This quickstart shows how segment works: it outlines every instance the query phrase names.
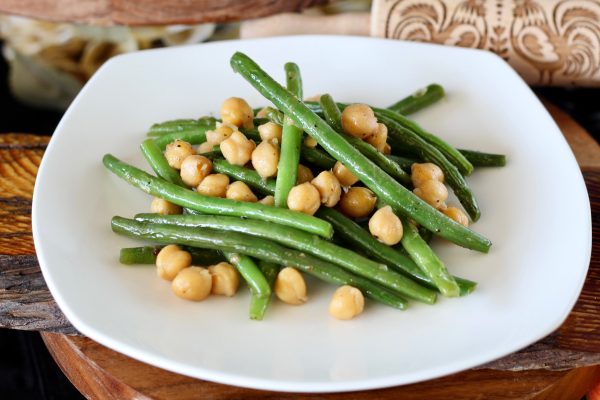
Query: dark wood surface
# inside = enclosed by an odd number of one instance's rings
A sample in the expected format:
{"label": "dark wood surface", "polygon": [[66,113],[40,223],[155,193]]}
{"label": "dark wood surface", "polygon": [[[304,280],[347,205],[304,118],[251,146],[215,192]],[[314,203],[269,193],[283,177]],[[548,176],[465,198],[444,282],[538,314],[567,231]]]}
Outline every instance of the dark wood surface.
{"label": "dark wood surface", "polygon": [[[112,351],[84,337],[78,336],[54,302],[45,285],[35,256],[30,227],[31,197],[36,172],[48,139],[34,135],[0,134],[0,277],[0,327],[46,331],[43,338],[60,366],[79,389],[90,398],[110,399],[115,398],[197,398],[201,392],[204,398],[281,398],[281,394],[249,390],[206,382],[185,377],[152,367]],[[600,375],[600,315],[599,311],[600,279],[600,249],[594,241],[590,270],[580,298],[567,320],[558,330],[544,339],[518,352],[478,368],[429,382],[378,391],[365,392],[359,397],[406,398],[447,398],[443,393],[452,393],[455,398],[553,398],[562,391],[568,399],[583,394]],[[594,238],[600,228],[600,147],[584,130],[565,114],[552,106],[547,106],[572,146],[584,175],[591,200]],[[315,395],[308,398],[340,398],[336,395]]]}

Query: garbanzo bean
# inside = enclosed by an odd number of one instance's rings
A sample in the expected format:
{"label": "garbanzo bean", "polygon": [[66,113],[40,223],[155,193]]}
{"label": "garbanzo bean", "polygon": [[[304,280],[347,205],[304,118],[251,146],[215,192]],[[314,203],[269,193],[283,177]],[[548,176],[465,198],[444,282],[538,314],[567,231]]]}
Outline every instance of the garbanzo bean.
{"label": "garbanzo bean", "polygon": [[306,182],[302,184],[294,186],[290,191],[288,195],[287,202],[288,208],[291,210],[298,211],[312,216],[318,209],[321,203],[319,191],[309,182]]}
{"label": "garbanzo bean", "polygon": [[268,111],[269,111],[267,107],[264,107],[259,110],[260,111],[256,114],[256,118],[267,118],[268,116]]}
{"label": "garbanzo bean", "polygon": [[390,206],[385,206],[374,213],[370,219],[368,224],[370,233],[381,242],[391,246],[399,243],[403,235],[403,228],[401,220],[393,212]]}
{"label": "garbanzo bean", "polygon": [[339,182],[333,173],[329,171],[322,171],[318,176],[311,181],[311,183],[319,192],[321,200],[321,203],[327,207],[333,207],[339,202],[341,194],[341,186]]}
{"label": "garbanzo bean", "polygon": [[245,165],[251,158],[252,153],[256,147],[254,142],[246,138],[246,136],[239,131],[235,131],[227,139],[220,143],[220,150],[227,161],[231,164],[241,166]]}
{"label": "garbanzo bean", "polygon": [[347,106],[342,113],[342,127],[345,133],[360,138],[364,138],[373,133],[378,127],[376,118],[372,109],[367,104],[352,104]]}
{"label": "garbanzo bean", "polygon": [[172,291],[179,297],[187,300],[196,301],[201,301],[208,297],[211,291],[212,285],[212,276],[206,268],[191,266],[180,271],[175,277],[172,282]]}
{"label": "garbanzo bean", "polygon": [[274,206],[275,202],[274,196],[270,195],[268,195],[266,196],[260,200],[258,202],[265,205]]}
{"label": "garbanzo bean", "polygon": [[374,132],[365,138],[365,141],[372,145],[374,147],[380,152],[384,152],[387,141],[388,131],[387,126],[381,123],[377,123],[377,128]]}
{"label": "garbanzo bean", "polygon": [[313,173],[312,173],[311,169],[299,163],[298,168],[296,184],[301,184],[306,182],[310,182],[314,177]]}
{"label": "garbanzo bean", "polygon": [[340,162],[338,160],[333,167],[333,172],[336,177],[342,186],[347,187],[352,185],[358,182],[358,178],[348,169]]}
{"label": "garbanzo bean", "polygon": [[362,187],[351,187],[347,192],[342,195],[339,204],[342,212],[349,217],[356,218],[365,217],[370,214],[375,206],[377,199],[373,192],[366,188]]}
{"label": "garbanzo bean", "polygon": [[315,148],[318,144],[317,142],[312,136],[308,135],[307,135],[303,141],[303,145],[310,148]]}
{"label": "garbanzo bean", "polygon": [[157,213],[163,215],[181,214],[183,210],[182,211],[182,207],[179,206],[160,198],[155,197],[152,201],[150,209],[152,213]]}
{"label": "garbanzo bean", "polygon": [[180,140],[176,140],[167,145],[164,154],[166,159],[168,163],[171,167],[179,170],[184,159],[190,155],[196,154],[194,150],[190,143]]}
{"label": "garbanzo bean", "polygon": [[307,301],[307,290],[305,282],[301,274],[295,269],[291,267],[286,267],[279,272],[274,285],[274,290],[277,297],[282,301],[288,304],[295,305],[301,305]]}
{"label": "garbanzo bean", "polygon": [[469,220],[466,214],[460,209],[456,207],[450,206],[443,210],[443,213],[455,221],[467,227],[469,226]]}
{"label": "garbanzo bean", "polygon": [[213,145],[217,145],[229,137],[233,132],[238,130],[236,126],[232,124],[226,123],[219,123],[217,122],[215,130],[208,130],[206,133],[206,138],[207,142]]}
{"label": "garbanzo bean", "polygon": [[185,184],[192,187],[198,186],[203,179],[212,172],[212,161],[206,157],[201,155],[190,155],[183,160],[180,171],[180,176]]}
{"label": "garbanzo bean", "polygon": [[383,145],[382,153],[386,155],[390,155],[392,150],[390,145],[387,143],[385,143],[384,147]]}
{"label": "garbanzo bean", "polygon": [[201,154],[207,153],[212,151],[214,147],[214,145],[208,142],[203,142],[197,147],[197,151],[200,155]]}
{"label": "garbanzo bean", "polygon": [[421,186],[425,182],[429,180],[433,180],[441,182],[444,182],[444,176],[443,172],[440,167],[435,164],[431,163],[413,163],[411,166],[411,179],[413,184],[416,188]]}
{"label": "garbanzo bean", "polygon": [[236,97],[232,97],[225,100],[222,104],[220,112],[222,121],[232,124],[238,127],[243,127],[247,129],[253,129],[253,119],[254,115],[252,109],[244,99]]}
{"label": "garbanzo bean", "polygon": [[413,190],[414,193],[423,200],[432,206],[437,209],[443,208],[445,206],[445,202],[448,197],[448,191],[446,187],[442,182],[435,180],[427,180],[418,187]]}
{"label": "garbanzo bean", "polygon": [[258,174],[263,178],[268,178],[277,175],[277,172],[280,154],[279,146],[278,146],[270,141],[263,140],[251,154],[252,165]]}
{"label": "garbanzo bean", "polygon": [[282,133],[282,126],[273,122],[268,122],[259,126],[258,127],[258,131],[260,136],[263,141],[269,141],[275,139],[277,140],[277,143],[281,143]]}
{"label": "garbanzo bean", "polygon": [[230,184],[227,189],[226,194],[226,198],[233,200],[239,201],[250,202],[257,202],[258,200],[255,194],[251,190],[245,183],[240,181],[237,181]]}
{"label": "garbanzo bean", "polygon": [[221,263],[207,267],[212,277],[212,285],[211,294],[224,295],[230,297],[236,293],[239,286],[239,273],[232,265],[226,262],[221,262]]}
{"label": "garbanzo bean", "polygon": [[219,197],[223,198],[226,197],[227,190],[230,180],[228,176],[223,174],[212,174],[205,177],[200,183],[197,187],[197,192],[203,195],[213,197]]}
{"label": "garbanzo bean", "polygon": [[157,273],[160,278],[170,281],[174,279],[177,274],[182,270],[190,266],[192,261],[192,258],[189,252],[182,250],[178,245],[169,245],[162,248],[158,254],[156,259]]}
{"label": "garbanzo bean", "polygon": [[345,285],[338,288],[333,295],[329,305],[329,311],[330,315],[337,319],[344,320],[349,320],[362,313],[364,306],[364,297],[362,293],[359,289],[348,285]]}

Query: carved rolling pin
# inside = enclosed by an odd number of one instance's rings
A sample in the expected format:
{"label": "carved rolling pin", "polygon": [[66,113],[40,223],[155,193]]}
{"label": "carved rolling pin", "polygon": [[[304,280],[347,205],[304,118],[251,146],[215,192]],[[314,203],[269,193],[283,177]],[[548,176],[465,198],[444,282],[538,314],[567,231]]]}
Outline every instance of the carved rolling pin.
{"label": "carved rolling pin", "polygon": [[600,0],[373,0],[371,14],[358,13],[340,14],[332,16],[317,16],[297,14],[286,14],[246,22],[242,25],[241,36],[245,38],[251,37],[311,33],[367,35],[392,39],[428,42],[489,50],[496,53],[510,64],[529,83],[535,85],[555,85],[600,86]]}

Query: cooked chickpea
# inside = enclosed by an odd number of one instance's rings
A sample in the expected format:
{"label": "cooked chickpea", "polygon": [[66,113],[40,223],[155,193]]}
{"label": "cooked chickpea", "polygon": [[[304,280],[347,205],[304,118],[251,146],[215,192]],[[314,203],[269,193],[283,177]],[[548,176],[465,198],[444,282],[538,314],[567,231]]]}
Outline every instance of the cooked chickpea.
{"label": "cooked chickpea", "polygon": [[181,165],[184,159],[190,155],[196,154],[194,150],[190,143],[180,140],[176,140],[167,145],[164,154],[169,164],[172,168],[179,169],[181,168]]}
{"label": "cooked chickpea", "polygon": [[301,274],[295,269],[291,267],[286,267],[279,272],[274,285],[274,290],[277,297],[282,301],[288,304],[295,305],[301,305],[307,301],[307,290],[305,282]]}
{"label": "cooked chickpea", "polygon": [[381,242],[391,246],[399,243],[403,235],[403,228],[401,220],[393,212],[390,206],[386,206],[376,211],[370,219],[368,224],[370,233]]}
{"label": "cooked chickpea", "polygon": [[318,144],[316,140],[311,136],[307,135],[304,140],[303,143],[304,146],[311,148],[315,148]]}
{"label": "cooked chickpea", "polygon": [[160,198],[153,198],[151,205],[151,213],[157,213],[163,215],[181,214],[183,210],[182,211],[182,207],[179,206]]}
{"label": "cooked chickpea", "polygon": [[336,177],[342,186],[347,187],[352,185],[358,182],[358,178],[348,169],[341,163],[337,161],[333,168],[333,172]]}
{"label": "cooked chickpea", "polygon": [[290,191],[288,195],[287,204],[290,210],[298,211],[312,216],[318,209],[321,203],[321,200],[319,192],[310,182],[306,182],[299,185],[294,186]]}
{"label": "cooked chickpea", "polygon": [[274,196],[270,195],[268,195],[263,198],[264,199],[259,200],[259,204],[260,203],[265,205],[274,206],[275,202]]}
{"label": "cooked chickpea", "polygon": [[448,191],[446,187],[442,182],[435,180],[429,180],[424,182],[418,187],[413,190],[414,193],[423,200],[432,206],[437,209],[445,207],[445,202],[448,197]]}
{"label": "cooked chickpea", "polygon": [[339,202],[341,194],[341,186],[338,180],[332,172],[328,171],[323,171],[315,178],[310,182],[319,192],[321,200],[321,203],[327,207],[333,207]]}
{"label": "cooked chickpea", "polygon": [[385,143],[384,147],[383,145],[382,153],[386,155],[390,155],[392,150],[390,145],[387,143]]}
{"label": "cooked chickpea", "polygon": [[444,175],[440,167],[435,164],[431,163],[413,163],[411,166],[411,176],[412,182],[415,188],[421,187],[423,183],[429,180],[444,182]]}
{"label": "cooked chickpea", "polygon": [[260,136],[263,141],[270,141],[276,139],[280,144],[282,136],[282,126],[273,122],[268,122],[259,126],[258,127],[258,131]]}
{"label": "cooked chickpea", "polygon": [[338,288],[334,293],[329,305],[329,311],[330,315],[337,319],[344,320],[349,320],[362,313],[364,306],[364,297],[362,293],[359,289],[348,285],[345,285]]}
{"label": "cooked chickpea", "polygon": [[253,110],[245,100],[237,97],[232,97],[225,100],[222,104],[220,112],[222,121],[232,124],[238,127],[243,127],[249,129],[253,129],[253,119],[254,117]]}
{"label": "cooked chickpea", "polygon": [[214,147],[214,145],[208,142],[203,142],[197,147],[197,151],[200,155],[201,154],[207,153],[212,151]]}
{"label": "cooked chickpea", "polygon": [[238,130],[236,126],[231,124],[225,123],[217,123],[215,130],[208,130],[206,133],[206,138],[207,142],[213,145],[218,145],[230,136],[233,132]]}
{"label": "cooked chickpea", "polygon": [[366,188],[362,187],[351,187],[347,192],[343,194],[339,203],[342,212],[347,216],[355,218],[365,217],[370,214],[375,206],[377,199],[373,192]]}
{"label": "cooked chickpea", "polygon": [[319,102],[321,98],[322,94],[316,94],[305,98],[304,101],[306,101]]}
{"label": "cooked chickpea", "polygon": [[245,183],[240,181],[237,181],[230,184],[227,189],[226,194],[226,198],[238,201],[251,202],[257,202],[258,200],[255,194],[251,190]]}
{"label": "cooked chickpea", "polygon": [[201,181],[196,190],[200,194],[207,196],[224,198],[226,195],[228,187],[230,180],[228,176],[223,174],[212,174],[207,176]]}
{"label": "cooked chickpea", "polygon": [[190,266],[192,261],[192,258],[189,252],[182,250],[178,245],[168,245],[161,249],[156,258],[157,273],[160,278],[170,281],[174,279],[177,274],[182,270]]}
{"label": "cooked chickpea", "polygon": [[456,207],[450,206],[443,210],[444,214],[455,221],[467,227],[469,226],[469,220],[466,214],[460,209]]}
{"label": "cooked chickpea", "polygon": [[266,118],[268,117],[268,113],[269,111],[268,107],[263,107],[263,108],[259,110],[260,111],[256,114],[256,118]]}
{"label": "cooked chickpea", "polygon": [[377,123],[377,128],[374,132],[365,138],[366,142],[367,142],[377,149],[378,151],[383,153],[387,144],[388,129],[385,125],[381,123]]}
{"label": "cooked chickpea", "polygon": [[296,184],[301,184],[306,182],[310,182],[314,177],[313,173],[312,173],[311,169],[299,163],[298,168]]}
{"label": "cooked chickpea", "polygon": [[347,106],[342,113],[342,127],[345,133],[360,138],[364,138],[376,131],[378,127],[377,120],[372,109],[367,104],[352,104]]}
{"label": "cooked chickpea", "polygon": [[212,161],[206,157],[201,155],[190,155],[183,160],[180,171],[180,176],[185,184],[192,187],[198,186],[203,179],[212,172]]}
{"label": "cooked chickpea", "polygon": [[201,301],[208,297],[211,292],[212,284],[212,276],[206,268],[191,266],[180,271],[175,277],[172,282],[172,291],[179,297],[187,300],[196,301]]}
{"label": "cooked chickpea", "polygon": [[207,268],[212,277],[212,286],[211,293],[218,295],[224,295],[230,297],[236,294],[239,284],[239,273],[232,265],[226,262],[222,262]]}
{"label": "cooked chickpea", "polygon": [[252,153],[256,147],[255,143],[247,138],[240,131],[234,131],[229,138],[220,143],[220,150],[227,161],[231,164],[241,166],[245,165],[251,158]]}
{"label": "cooked chickpea", "polygon": [[278,146],[270,141],[262,141],[251,154],[252,165],[258,174],[263,178],[268,178],[276,175],[279,161],[280,152]]}

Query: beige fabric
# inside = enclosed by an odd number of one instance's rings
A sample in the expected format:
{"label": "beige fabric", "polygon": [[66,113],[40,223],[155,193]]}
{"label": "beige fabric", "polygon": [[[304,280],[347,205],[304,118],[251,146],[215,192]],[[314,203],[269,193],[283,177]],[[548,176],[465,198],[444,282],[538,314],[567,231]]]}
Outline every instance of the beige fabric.
{"label": "beige fabric", "polygon": [[496,53],[516,69],[527,82],[537,85],[561,85],[600,86],[600,0],[373,0],[370,35],[395,39],[420,41],[490,50]]}

